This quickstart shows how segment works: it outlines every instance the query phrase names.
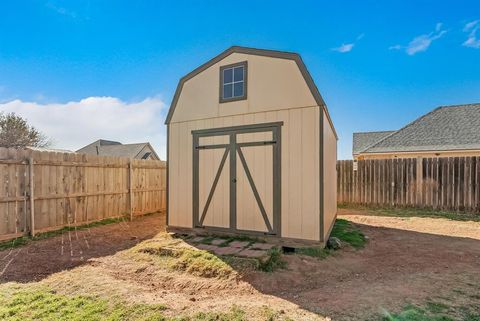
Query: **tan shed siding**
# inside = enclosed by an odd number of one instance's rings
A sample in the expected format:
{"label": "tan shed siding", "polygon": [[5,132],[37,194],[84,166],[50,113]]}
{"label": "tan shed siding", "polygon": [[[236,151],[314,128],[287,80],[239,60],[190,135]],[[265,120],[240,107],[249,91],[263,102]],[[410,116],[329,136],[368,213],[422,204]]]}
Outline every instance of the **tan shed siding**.
{"label": "tan shed siding", "polygon": [[[295,61],[277,58],[234,53],[185,82],[174,113],[171,123],[218,117],[277,110],[311,106],[315,106],[316,102],[305,81]],[[220,66],[236,63],[243,61],[248,61],[248,82],[247,99],[233,102],[219,103],[220,80],[219,75]]]}
{"label": "tan shed siding", "polygon": [[[225,162],[223,169],[214,194],[205,216],[204,224],[208,226],[223,227],[229,227],[229,196],[228,187],[230,182],[229,169],[229,162]],[[203,150],[199,155],[199,183],[200,187],[199,192],[200,215],[203,213],[207,198],[225,151],[224,149],[212,149],[210,150]],[[210,144],[222,144],[225,136],[216,136],[214,137],[210,137]]]}
{"label": "tan shed siding", "polygon": [[[282,237],[312,240],[319,240],[319,155],[319,107],[297,108],[243,115],[230,116],[184,122],[170,123],[169,168],[170,189],[169,196],[169,225],[181,227],[192,227],[192,129],[201,129],[223,127],[280,121],[285,122],[281,129],[282,142]],[[261,171],[263,166],[260,161],[265,155],[248,152],[245,156],[252,165],[252,171]],[[268,199],[272,197],[272,191],[262,182],[258,182],[259,188],[264,197]],[[223,196],[228,195],[228,184],[222,184]],[[263,224],[261,216],[257,215],[259,220],[254,222],[255,226]],[[238,192],[237,199],[243,196],[247,191]],[[262,179],[266,181],[271,179],[270,175],[266,175]],[[218,208],[225,208],[225,204],[218,203]],[[201,209],[205,204],[200,204]]]}
{"label": "tan shed siding", "polygon": [[327,238],[335,219],[337,211],[337,176],[336,172],[337,152],[337,140],[324,112],[323,122],[324,148],[323,158],[324,162],[324,238]]}

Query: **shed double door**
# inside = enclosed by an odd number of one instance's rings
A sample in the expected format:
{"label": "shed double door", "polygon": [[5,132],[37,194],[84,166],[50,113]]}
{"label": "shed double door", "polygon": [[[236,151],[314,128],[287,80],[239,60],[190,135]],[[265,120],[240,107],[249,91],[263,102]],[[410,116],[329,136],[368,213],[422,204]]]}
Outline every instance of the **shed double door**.
{"label": "shed double door", "polygon": [[280,205],[281,131],[281,123],[270,123],[224,128],[219,128],[193,131],[193,220],[195,227],[232,231],[279,235],[280,231]]}

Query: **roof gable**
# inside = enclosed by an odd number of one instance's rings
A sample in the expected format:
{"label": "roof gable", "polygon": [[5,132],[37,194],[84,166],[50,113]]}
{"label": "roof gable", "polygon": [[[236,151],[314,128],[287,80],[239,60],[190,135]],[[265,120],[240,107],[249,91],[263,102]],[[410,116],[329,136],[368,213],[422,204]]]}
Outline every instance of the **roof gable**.
{"label": "roof gable", "polygon": [[467,105],[461,105],[445,106],[439,107],[417,119],[399,130],[385,137],[364,151],[366,153],[402,152],[419,151],[435,151],[475,149],[480,149],[480,104],[469,104]]}
{"label": "roof gable", "polygon": [[315,84],[300,56],[295,53],[279,51],[259,49],[235,46],[233,46],[223,52],[197,68],[180,79],[179,83],[177,87],[168,113],[165,122],[168,125],[171,121],[181,93],[185,83],[189,80],[230,55],[236,53],[269,57],[282,59],[293,60],[298,67],[311,93],[315,100],[316,104],[324,109],[330,124],[337,138],[337,135],[327,109],[326,105]]}

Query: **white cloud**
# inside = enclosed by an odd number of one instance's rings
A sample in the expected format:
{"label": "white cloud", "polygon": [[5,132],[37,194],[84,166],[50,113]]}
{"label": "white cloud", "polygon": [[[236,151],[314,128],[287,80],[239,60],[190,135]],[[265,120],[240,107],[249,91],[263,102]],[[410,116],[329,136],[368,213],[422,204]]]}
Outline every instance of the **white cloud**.
{"label": "white cloud", "polygon": [[45,5],[46,5],[46,7],[52,10],[61,15],[68,16],[76,20],[77,16],[76,12],[69,10],[64,7],[58,6],[54,3],[52,1],[48,1]]}
{"label": "white cloud", "polygon": [[27,102],[16,100],[0,104],[0,112],[13,112],[27,119],[31,124],[54,140],[54,147],[76,150],[100,138],[119,141],[123,143],[150,142],[163,160],[166,155],[166,136],[164,122],[165,103],[158,97],[147,98],[142,101],[129,103],[113,97],[90,97],[77,101],[62,103],[49,103]]}
{"label": "white cloud", "polygon": [[340,46],[336,48],[332,48],[333,51],[337,51],[341,53],[343,53],[350,52],[353,48],[355,44],[354,43],[350,43],[348,44],[343,44]]}
{"label": "white cloud", "polygon": [[331,49],[334,51],[336,51],[342,53],[346,53],[351,51],[354,47],[357,42],[364,37],[364,35],[363,33],[359,35],[354,42],[350,43],[345,43],[338,47],[334,48]]}
{"label": "white cloud", "polygon": [[463,46],[478,49],[480,48],[480,39],[477,38],[477,32],[480,28],[480,20],[476,20],[466,24],[463,29],[464,32],[468,32],[469,34],[467,40],[462,44]]}
{"label": "white cloud", "polygon": [[404,50],[409,55],[415,55],[416,53],[425,51],[428,49],[432,42],[442,37],[447,31],[442,29],[442,23],[437,23],[434,31],[427,34],[420,35],[416,37],[405,46],[399,45],[394,45],[389,47],[390,50]]}
{"label": "white cloud", "polygon": [[394,45],[392,46],[391,47],[390,45],[389,50],[400,50],[404,48],[403,46],[399,45]]}

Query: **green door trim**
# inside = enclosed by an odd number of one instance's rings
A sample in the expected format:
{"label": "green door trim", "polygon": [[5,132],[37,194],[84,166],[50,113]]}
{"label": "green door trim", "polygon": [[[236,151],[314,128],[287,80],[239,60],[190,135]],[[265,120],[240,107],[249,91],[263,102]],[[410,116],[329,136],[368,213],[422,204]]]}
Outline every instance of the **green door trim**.
{"label": "green door trim", "polygon": [[[266,123],[196,130],[192,130],[193,142],[192,146],[193,158],[192,192],[193,200],[192,204],[193,216],[193,227],[214,230],[220,229],[245,234],[262,234],[275,235],[281,238],[281,128],[283,122]],[[272,222],[269,220],[264,207],[253,180],[241,148],[253,146],[271,146],[273,149],[273,178],[272,183],[273,193]],[[239,156],[258,205],[267,228],[268,232],[237,230],[237,186],[236,182],[237,176],[237,152]],[[230,159],[230,191],[229,195],[230,199],[229,214],[230,220],[228,228],[212,227],[202,225],[204,220],[227,157]],[[225,148],[225,152],[208,196],[206,205],[200,217],[199,190],[199,154],[200,150],[214,149]],[[239,143],[236,142],[236,135],[246,133],[256,133],[259,132],[272,132],[273,139],[266,141]],[[229,135],[230,140],[229,144],[199,145],[199,137],[223,136]]]}

